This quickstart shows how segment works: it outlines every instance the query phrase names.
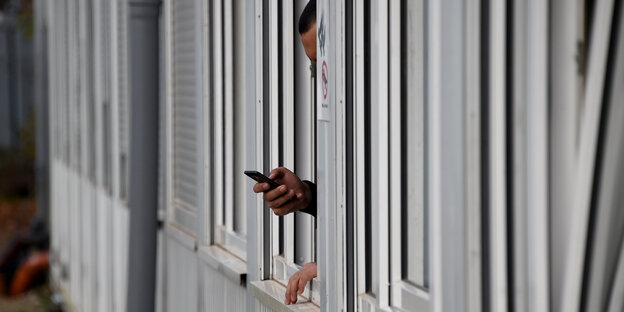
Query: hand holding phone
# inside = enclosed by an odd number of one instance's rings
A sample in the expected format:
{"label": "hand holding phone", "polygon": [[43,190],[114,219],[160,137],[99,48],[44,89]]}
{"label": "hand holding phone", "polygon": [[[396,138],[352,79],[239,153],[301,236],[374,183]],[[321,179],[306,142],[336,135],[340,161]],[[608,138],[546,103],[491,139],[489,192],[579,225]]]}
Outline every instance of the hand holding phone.
{"label": "hand holding phone", "polygon": [[263,199],[268,203],[268,207],[272,209],[275,214],[281,216],[306,208],[312,199],[312,192],[308,185],[302,181],[291,171],[286,168],[280,167],[272,170],[269,177],[255,170],[248,170],[243,172],[258,183],[254,185],[253,190],[256,193],[263,193]]}
{"label": "hand holding phone", "polygon": [[280,186],[279,184],[269,178],[265,175],[255,170],[246,170],[244,173],[248,176],[254,180],[259,183],[268,183],[270,187],[267,191],[273,190],[274,189]]}

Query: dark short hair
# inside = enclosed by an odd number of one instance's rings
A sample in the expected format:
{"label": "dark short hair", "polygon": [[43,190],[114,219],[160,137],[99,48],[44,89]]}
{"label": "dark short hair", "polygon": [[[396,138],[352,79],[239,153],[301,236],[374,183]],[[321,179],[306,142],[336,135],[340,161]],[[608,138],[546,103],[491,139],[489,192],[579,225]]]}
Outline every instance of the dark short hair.
{"label": "dark short hair", "polygon": [[304,9],[299,19],[299,35],[303,34],[309,30],[316,21],[316,0],[310,0]]}

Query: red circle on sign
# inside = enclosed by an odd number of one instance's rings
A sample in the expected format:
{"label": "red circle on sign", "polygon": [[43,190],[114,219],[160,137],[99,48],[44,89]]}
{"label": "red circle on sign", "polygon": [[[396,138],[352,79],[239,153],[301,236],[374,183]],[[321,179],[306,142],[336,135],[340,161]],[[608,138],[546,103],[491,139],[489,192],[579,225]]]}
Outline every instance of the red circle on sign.
{"label": "red circle on sign", "polygon": [[325,99],[327,98],[328,88],[327,69],[327,65],[326,61],[323,61],[322,68],[322,75],[321,80],[322,78],[322,84],[323,98]]}

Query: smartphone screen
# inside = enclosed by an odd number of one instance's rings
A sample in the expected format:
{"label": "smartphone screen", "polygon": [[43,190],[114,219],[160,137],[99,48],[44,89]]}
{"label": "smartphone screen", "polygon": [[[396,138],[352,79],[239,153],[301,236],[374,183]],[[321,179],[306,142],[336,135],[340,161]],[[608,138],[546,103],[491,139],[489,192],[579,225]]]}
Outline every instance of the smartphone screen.
{"label": "smartphone screen", "polygon": [[255,170],[247,170],[243,172],[248,176],[254,180],[259,183],[268,183],[270,186],[270,190],[274,189],[280,186],[279,184],[274,181],[270,179],[265,175]]}

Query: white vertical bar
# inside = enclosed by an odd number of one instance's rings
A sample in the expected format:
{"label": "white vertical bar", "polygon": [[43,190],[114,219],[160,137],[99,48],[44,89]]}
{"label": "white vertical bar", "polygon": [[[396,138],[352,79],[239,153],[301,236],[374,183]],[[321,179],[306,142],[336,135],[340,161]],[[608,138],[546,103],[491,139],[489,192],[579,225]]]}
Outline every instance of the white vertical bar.
{"label": "white vertical bar", "polygon": [[584,106],[581,115],[576,172],[575,199],[573,208],[570,212],[570,223],[568,236],[561,308],[562,311],[574,311],[579,310],[582,280],[583,276],[583,265],[587,235],[587,231],[593,179],[599,126],[600,114],[602,103],[610,33],[613,14],[614,0],[603,0],[596,2],[593,21],[587,73],[586,90],[584,96]]}
{"label": "white vertical bar", "polygon": [[[402,186],[402,163],[401,150],[406,147],[401,146],[402,132],[401,115],[407,112],[402,112],[401,93],[402,82],[401,67],[408,64],[401,64],[401,24],[408,22],[401,20],[401,1],[390,1],[389,6],[389,64],[390,64],[388,85],[389,97],[389,149],[390,153],[389,166],[389,201],[390,225],[388,229],[390,237],[390,244],[389,279],[388,284],[400,281],[402,277],[402,253],[408,251],[401,248],[403,240],[408,240],[407,230],[402,228],[401,220],[402,202],[403,193]],[[389,304],[396,307],[400,302],[401,290],[393,286]]]}
{"label": "white vertical bar", "polygon": [[249,96],[248,91],[253,89],[248,88],[248,80],[249,72],[248,63],[246,57],[252,45],[247,41],[246,34],[248,22],[245,16],[248,5],[245,1],[234,2],[233,11],[233,35],[234,57],[233,65],[234,71],[233,91],[234,93],[234,127],[235,143],[234,154],[235,162],[233,174],[234,186],[234,229],[239,236],[244,237],[247,235],[247,219],[248,199],[256,196],[250,191],[251,180],[242,174],[243,171],[253,167],[249,160],[249,155],[253,154],[253,148],[250,139],[254,131],[247,117],[252,115],[253,108],[249,108],[249,103],[253,103],[253,97]]}
{"label": "white vertical bar", "polygon": [[[585,13],[583,9],[585,5],[585,0],[556,0],[551,2],[550,21],[550,61],[549,65],[550,107],[550,163],[549,173],[551,181],[549,185],[550,195],[550,262],[554,264],[564,263],[566,258],[566,243],[570,231],[568,219],[570,207],[573,207],[574,197],[575,174],[577,131],[579,112],[579,105],[581,101],[582,77],[579,72],[582,62],[578,63],[579,42],[583,42]],[[563,287],[564,265],[551,265],[550,299],[553,310],[559,310],[560,306]],[[522,302],[517,300],[517,308],[521,311],[518,305]]]}
{"label": "white vertical bar", "polygon": [[[284,153],[283,166],[295,172],[295,141],[294,136],[295,132],[294,97],[294,49],[294,28],[293,1],[281,1],[282,9],[282,16],[279,16],[282,22],[281,34],[282,40],[282,65],[283,120],[282,135],[284,140],[283,145]],[[284,256],[289,264],[294,262],[295,239],[295,227],[294,214],[292,213],[284,217]]]}
{"label": "white vertical bar", "polygon": [[371,116],[372,125],[371,130],[371,161],[372,189],[376,191],[371,195],[372,203],[373,231],[373,286],[379,308],[386,308],[389,303],[389,294],[387,284],[389,280],[389,249],[388,242],[389,236],[388,229],[389,213],[388,206],[390,202],[388,185],[390,181],[388,173],[390,168],[388,156],[389,144],[389,107],[388,102],[389,98],[388,81],[389,76],[388,69],[389,53],[388,48],[389,44],[388,31],[388,2],[379,0],[371,2],[371,24],[372,46],[371,59],[372,66],[371,73],[371,95],[372,99]]}
{"label": "white vertical bar", "polygon": [[111,37],[109,48],[111,55],[111,81],[110,85],[111,95],[111,117],[110,115],[111,123],[111,168],[112,172],[111,177],[112,181],[113,197],[115,200],[119,199],[120,191],[119,157],[116,156],[119,155],[119,110],[120,100],[119,91],[119,84],[117,82],[120,78],[118,45],[119,43],[119,28],[116,26],[119,21],[117,5],[119,5],[118,1],[110,1],[110,21],[109,26]]}
{"label": "white vertical bar", "polygon": [[211,191],[214,186],[212,178],[211,164],[213,157],[212,153],[213,147],[210,143],[210,139],[212,132],[212,117],[210,113],[211,104],[210,93],[214,82],[210,80],[210,73],[213,69],[210,62],[213,52],[210,48],[209,35],[212,30],[210,15],[211,5],[205,1],[201,1],[200,5],[201,11],[201,45],[203,53],[201,53],[202,82],[201,89],[201,107],[200,109],[202,117],[200,138],[202,143],[200,151],[203,155],[199,159],[203,167],[204,176],[200,177],[203,181],[203,188],[199,190],[204,200],[199,208],[200,226],[199,233],[202,233],[198,241],[200,245],[209,245],[212,241],[212,229],[217,225],[213,222],[211,211],[215,209],[211,195]]}
{"label": "white vertical bar", "polygon": [[[278,65],[280,61],[278,58],[278,42],[279,38],[278,23],[278,4],[277,0],[270,0],[269,8],[270,10],[269,14],[270,28],[268,36],[270,46],[269,50],[271,55],[270,58],[270,121],[270,165],[272,169],[279,167],[279,154],[280,148],[279,131],[279,127],[281,120],[279,120],[279,80]],[[279,217],[272,213],[271,221],[272,245],[272,255],[279,255]]]}
{"label": "white vertical bar", "polygon": [[528,282],[528,310],[533,311],[548,311],[550,307],[548,298],[549,284],[548,239],[549,235],[548,228],[548,129],[548,53],[548,3],[540,0],[529,0],[527,8],[527,16],[532,18],[526,21],[528,38],[527,47],[527,122],[527,137],[530,143],[527,153],[527,224],[532,225],[527,231],[527,268],[530,275]]}
{"label": "white vertical bar", "polygon": [[[314,91],[313,81],[311,78],[310,61],[307,57],[299,38],[298,32],[293,32],[294,39],[293,46],[293,53],[295,73],[294,80],[295,97],[293,106],[295,107],[294,127],[297,137],[294,142],[295,156],[294,160],[295,164],[294,168],[297,175],[302,179],[314,181],[314,131],[313,129],[315,120],[313,111],[315,107],[313,100]],[[313,229],[314,220],[312,216],[302,213],[294,215],[295,222],[296,240],[294,253],[296,256],[295,262],[301,264],[309,262],[314,260],[313,254],[314,250],[314,227]],[[305,0],[297,0],[293,9],[294,27],[297,26],[298,16],[308,2]]]}
{"label": "white vertical bar", "polygon": [[[256,158],[254,159],[256,168],[264,168],[264,151],[266,147],[263,141],[265,134],[264,130],[265,120],[263,119],[264,105],[267,105],[263,101],[263,47],[264,41],[268,39],[263,33],[263,20],[267,12],[263,12],[262,0],[256,0],[254,13],[255,21],[255,35],[254,33],[256,51],[253,66],[255,66],[255,99],[254,103],[255,133],[254,142]],[[248,242],[248,250],[255,250],[255,254],[250,252],[249,264],[255,255],[255,267],[250,267],[255,271],[247,273],[252,277],[256,277],[257,280],[261,280],[267,275],[265,271],[271,269],[264,266],[264,255],[271,251],[264,248],[264,217],[263,213],[264,207],[262,196],[256,196],[255,201],[255,206],[251,214],[253,222],[249,222],[247,225],[255,227],[254,235],[250,235]]]}
{"label": "white vertical bar", "polygon": [[336,310],[346,310],[345,292],[346,288],[346,237],[345,233],[346,223],[346,181],[345,174],[346,156],[345,137],[346,133],[345,84],[346,69],[345,62],[345,44],[346,40],[345,31],[345,1],[331,1],[330,14],[329,28],[332,33],[328,38],[330,45],[328,50],[329,54],[329,65],[334,67],[329,72],[329,79],[331,87],[334,91],[329,93],[333,96],[334,114],[335,125],[329,132],[336,142],[333,144],[335,165],[332,171],[330,166],[329,172],[334,172],[333,176],[328,174],[328,180],[333,180],[332,190],[334,198],[333,202],[329,200],[336,209],[327,209],[330,225],[327,237],[335,237],[327,247],[329,254],[327,258],[332,264],[327,271],[330,275],[338,277],[331,282],[327,288],[329,307]]}
{"label": "white vertical bar", "polygon": [[172,5],[171,0],[165,0],[163,4],[164,15],[165,65],[164,76],[165,74],[165,104],[166,140],[166,158],[167,160],[165,178],[167,182],[165,188],[166,192],[165,196],[165,200],[167,212],[167,220],[170,221],[174,220],[172,204],[173,196],[173,183],[169,182],[174,181],[173,170],[173,163],[174,159],[173,154],[173,93],[172,64],[173,60],[172,53],[173,44],[172,35]]}
{"label": "white vertical bar", "polygon": [[365,130],[369,125],[365,125],[364,110],[365,103],[364,92],[364,53],[364,1],[360,0],[354,0],[354,37],[355,41],[354,46],[354,93],[354,147],[355,164],[354,169],[354,205],[356,221],[356,234],[355,253],[357,269],[355,270],[356,274],[356,294],[360,294],[366,291],[366,262],[372,259],[366,259],[366,248],[371,248],[365,244],[365,182],[365,157],[366,149]]}
{"label": "white vertical bar", "polygon": [[492,1],[490,10],[490,63],[490,101],[489,105],[490,113],[489,120],[490,152],[490,159],[491,167],[489,183],[490,191],[490,241],[491,251],[490,255],[491,271],[491,306],[493,311],[507,311],[507,278],[506,240],[507,236],[506,219],[506,148],[505,135],[506,131],[505,120],[506,93],[505,82],[506,69],[505,65],[506,41],[506,26],[505,14],[506,10],[505,3],[501,1]]}
{"label": "white vertical bar", "polygon": [[223,123],[224,129],[224,176],[224,198],[225,226],[228,231],[233,231],[234,219],[234,180],[233,174],[234,160],[234,124],[233,77],[233,26],[232,1],[224,1],[223,4],[223,63],[224,103],[223,101],[224,119]]}
{"label": "white vertical bar", "polygon": [[481,168],[480,164],[481,156],[480,107],[481,103],[480,84],[480,44],[481,40],[480,31],[480,24],[482,16],[480,10],[480,0],[469,0],[466,5],[465,22],[466,27],[465,52],[466,108],[465,118],[466,162],[465,190],[466,198],[466,218],[465,222],[466,236],[465,240],[466,248],[466,305],[465,310],[473,312],[482,311],[482,280],[481,217]]}
{"label": "white vertical bar", "polygon": [[[624,155],[624,141],[621,136],[624,130],[624,88],[620,87],[624,85],[624,25],[620,21],[619,28],[611,30],[618,35],[613,38],[614,48],[611,56],[613,72],[609,83],[611,87],[605,88],[610,91],[603,96],[608,106],[608,116],[606,116],[602,147],[601,172],[599,176],[596,204],[594,218],[594,231],[591,247],[591,259],[585,260],[590,262],[589,278],[583,282],[587,285],[585,310],[590,311],[597,311],[606,308],[605,293],[611,292],[609,296],[613,302],[615,297],[622,297],[624,293],[622,288],[618,289],[621,277],[617,270],[624,271],[624,256],[621,252],[624,230],[624,209],[622,209],[624,180],[622,174],[624,170],[624,164],[621,160]],[[620,6],[620,14],[624,12],[624,7]],[[619,268],[615,265],[620,257]],[[624,308],[620,302],[619,307]]]}
{"label": "white vertical bar", "polygon": [[[527,200],[526,196],[527,180],[526,158],[528,145],[526,126],[526,60],[526,49],[519,48],[514,50],[512,63],[513,85],[513,103],[511,115],[513,116],[512,145],[513,152],[512,161],[513,173],[510,177],[513,185],[512,195],[513,201],[513,213],[512,217],[514,226],[513,239],[513,264],[514,283],[513,288],[514,308],[520,311],[528,310],[527,287],[527,247]],[[527,18],[526,1],[517,1],[513,3],[514,22],[512,39],[514,47],[525,47],[527,38],[525,22]]]}
{"label": "white vertical bar", "polygon": [[426,14],[428,15],[427,34],[427,63],[429,64],[427,81],[428,85],[427,113],[428,125],[428,152],[427,175],[429,187],[428,193],[429,225],[430,232],[429,241],[430,250],[429,259],[432,283],[430,289],[432,301],[432,311],[443,312],[443,289],[442,247],[442,214],[441,207],[442,203],[441,166],[441,131],[440,127],[441,115],[440,109],[441,99],[440,91],[442,87],[441,74],[442,59],[441,58],[442,10],[440,1],[432,1],[427,3],[428,7]]}
{"label": "white vertical bar", "polygon": [[[213,148],[214,166],[215,169],[213,173],[215,182],[213,186],[214,191],[214,212],[215,220],[213,220],[215,226],[224,225],[225,203],[225,188],[223,182],[225,181],[223,168],[225,164],[224,155],[224,122],[223,118],[224,112],[224,67],[223,65],[224,57],[222,48],[224,43],[223,32],[223,20],[222,15],[223,9],[221,0],[213,1],[213,19],[211,22],[213,26],[213,37],[214,69],[213,80],[214,94],[213,110],[214,134],[214,144]],[[220,231],[214,231],[216,241],[223,243],[224,239],[220,234]]]}

